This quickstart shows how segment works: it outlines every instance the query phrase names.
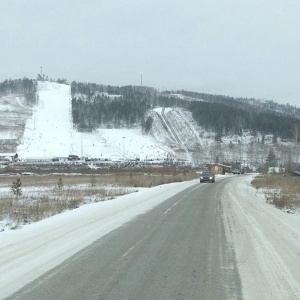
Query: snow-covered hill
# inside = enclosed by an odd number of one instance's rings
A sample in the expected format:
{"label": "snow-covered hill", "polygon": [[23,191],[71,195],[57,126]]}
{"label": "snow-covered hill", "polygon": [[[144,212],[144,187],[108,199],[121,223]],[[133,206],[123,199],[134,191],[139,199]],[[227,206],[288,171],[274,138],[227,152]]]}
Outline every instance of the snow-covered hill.
{"label": "snow-covered hill", "polygon": [[70,86],[68,85],[51,82],[42,82],[38,81],[38,103],[33,109],[32,117],[28,119],[25,128],[24,136],[21,140],[21,144],[17,148],[17,152],[21,158],[38,157],[65,157],[71,154],[90,157],[117,160],[140,158],[141,159],[163,159],[170,155],[174,155],[174,151],[163,143],[158,141],[152,135],[143,135],[140,129],[99,129],[91,133],[80,133],[72,126],[71,105],[71,93]]}
{"label": "snow-covered hill", "polygon": [[[299,161],[299,150],[290,142],[285,142],[279,139],[275,144],[273,135],[262,136],[258,131],[254,137],[249,131],[244,131],[239,135],[224,136],[218,140],[214,131],[205,129],[199,126],[194,120],[191,112],[178,107],[168,108],[157,107],[148,111],[148,116],[152,117],[153,121],[149,134],[142,133],[142,129],[138,125],[135,129],[119,128],[99,128],[90,133],[77,131],[73,126],[71,110],[71,90],[69,85],[53,82],[39,81],[37,91],[38,104],[32,108],[26,105],[23,95],[0,96],[0,146],[5,145],[0,152],[17,152],[21,158],[41,158],[64,157],[73,154],[83,157],[90,157],[103,159],[120,160],[134,159],[138,158],[142,160],[170,159],[201,164],[219,161],[239,162],[249,166],[255,166],[264,165],[270,150],[275,152],[278,165],[292,160]],[[188,101],[193,100],[179,95],[177,96]]]}
{"label": "snow-covered hill", "polygon": [[33,109],[33,113],[31,118],[27,120],[24,135],[21,142],[17,149],[17,153],[22,157],[29,157],[33,156],[37,157],[50,156],[64,156],[71,153],[77,152],[76,145],[76,134],[73,129],[71,114],[71,102],[70,87],[66,85],[48,82],[38,82],[38,103]]}

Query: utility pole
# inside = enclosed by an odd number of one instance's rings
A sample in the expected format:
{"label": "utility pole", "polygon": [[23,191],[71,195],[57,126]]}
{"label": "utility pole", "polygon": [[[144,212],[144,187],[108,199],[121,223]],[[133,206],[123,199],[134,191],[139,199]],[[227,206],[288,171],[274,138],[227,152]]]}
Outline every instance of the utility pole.
{"label": "utility pole", "polygon": [[81,136],[81,159],[83,156],[83,142],[82,133]]}
{"label": "utility pole", "polygon": [[125,137],[123,137],[123,154],[125,158],[125,142],[124,144]]}
{"label": "utility pole", "polygon": [[143,82],[142,75],[141,73],[141,86],[143,86]]}
{"label": "utility pole", "polygon": [[43,81],[44,81],[45,77],[44,73],[43,75],[42,65],[41,68],[41,74],[40,75]]}

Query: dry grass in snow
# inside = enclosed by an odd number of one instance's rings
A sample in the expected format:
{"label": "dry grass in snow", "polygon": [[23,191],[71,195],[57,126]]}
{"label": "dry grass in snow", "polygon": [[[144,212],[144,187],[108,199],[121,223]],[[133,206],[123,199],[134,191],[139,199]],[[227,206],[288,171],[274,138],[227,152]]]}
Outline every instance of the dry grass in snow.
{"label": "dry grass in snow", "polygon": [[[137,188],[145,188],[173,182],[177,182],[194,179],[197,175],[189,172],[176,170],[171,172],[131,172],[117,172],[105,174],[94,174],[90,175],[76,174],[47,175],[39,176],[38,175],[30,176],[2,177],[0,188],[0,231],[7,229],[16,229],[25,224],[35,222],[62,212],[68,210],[74,209],[84,204],[112,200],[116,197],[137,191]],[[13,183],[19,177],[22,183],[20,196],[14,195],[11,189]]]}
{"label": "dry grass in snow", "polygon": [[286,177],[281,174],[269,174],[267,175],[261,175],[257,176],[253,179],[251,184],[258,189],[265,190],[265,194],[267,202],[273,204],[279,208],[288,210],[290,212],[295,212],[300,206],[300,178],[287,175]]}

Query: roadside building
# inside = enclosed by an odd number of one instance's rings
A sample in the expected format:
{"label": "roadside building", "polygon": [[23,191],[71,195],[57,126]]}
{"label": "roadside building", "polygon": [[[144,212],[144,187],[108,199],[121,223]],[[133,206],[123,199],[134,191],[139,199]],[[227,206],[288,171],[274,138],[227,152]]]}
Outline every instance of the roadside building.
{"label": "roadside building", "polygon": [[210,165],[210,171],[216,175],[219,174],[225,174],[225,172],[229,172],[231,167],[231,166],[219,163],[215,163]]}
{"label": "roadside building", "polygon": [[18,154],[16,153],[0,153],[0,161],[6,161],[10,162],[15,161],[18,159]]}

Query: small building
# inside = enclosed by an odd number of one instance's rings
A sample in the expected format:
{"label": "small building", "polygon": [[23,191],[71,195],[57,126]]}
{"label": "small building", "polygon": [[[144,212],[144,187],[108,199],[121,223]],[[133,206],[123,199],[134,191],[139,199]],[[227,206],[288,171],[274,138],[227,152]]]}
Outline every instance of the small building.
{"label": "small building", "polygon": [[12,161],[16,161],[18,158],[18,154],[16,153],[0,153],[0,161],[7,161],[11,162]]}
{"label": "small building", "polygon": [[63,163],[68,161],[68,157],[54,157],[53,159],[52,157],[52,162]]}
{"label": "small building", "polygon": [[231,166],[218,163],[215,163],[210,165],[210,171],[216,175],[219,174],[225,174],[225,172],[229,172],[231,167]]}

